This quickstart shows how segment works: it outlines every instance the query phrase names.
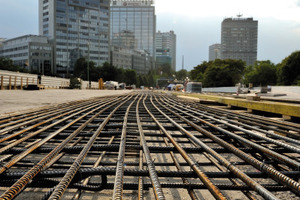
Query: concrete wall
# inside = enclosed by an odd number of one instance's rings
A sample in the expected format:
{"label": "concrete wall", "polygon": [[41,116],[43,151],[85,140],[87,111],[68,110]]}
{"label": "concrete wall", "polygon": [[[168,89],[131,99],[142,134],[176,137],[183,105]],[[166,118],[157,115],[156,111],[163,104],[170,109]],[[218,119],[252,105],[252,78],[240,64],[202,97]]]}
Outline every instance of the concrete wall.
{"label": "concrete wall", "polygon": [[[38,75],[34,74],[15,72],[3,70],[0,70],[0,88],[1,90],[6,89],[20,89],[28,84],[38,84]],[[68,88],[70,84],[70,80],[68,79],[56,77],[45,76],[41,76],[41,85],[42,85],[47,89],[61,89]],[[98,82],[91,82],[91,89],[98,89]],[[82,89],[87,89],[88,87],[88,82],[86,81],[82,81]]]}

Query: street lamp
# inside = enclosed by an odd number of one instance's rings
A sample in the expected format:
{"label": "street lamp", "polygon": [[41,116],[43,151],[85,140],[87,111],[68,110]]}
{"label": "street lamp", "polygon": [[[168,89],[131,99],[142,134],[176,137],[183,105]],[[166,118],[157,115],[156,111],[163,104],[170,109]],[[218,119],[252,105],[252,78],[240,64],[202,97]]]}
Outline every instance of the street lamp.
{"label": "street lamp", "polygon": [[91,89],[91,83],[89,77],[89,69],[90,55],[90,43],[88,43],[88,55],[87,70],[87,76],[88,84],[89,84],[88,88]]}

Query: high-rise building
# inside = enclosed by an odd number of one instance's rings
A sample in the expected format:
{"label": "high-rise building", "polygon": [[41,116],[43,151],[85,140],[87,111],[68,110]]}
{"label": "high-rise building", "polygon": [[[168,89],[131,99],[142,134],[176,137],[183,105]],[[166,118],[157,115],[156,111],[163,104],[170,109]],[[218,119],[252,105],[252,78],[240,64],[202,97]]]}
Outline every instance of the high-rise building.
{"label": "high-rise building", "polygon": [[221,59],[221,44],[214,44],[210,46],[209,47],[209,61],[213,61],[217,59]]}
{"label": "high-rise building", "polygon": [[[155,9],[153,0],[112,0],[110,8],[110,34],[111,40],[114,46],[118,46],[124,48],[128,48],[138,50],[147,51],[151,57],[155,57],[155,43],[156,21]],[[149,69],[145,69],[145,73],[147,73]],[[127,40],[127,42],[123,41]]]}
{"label": "high-rise building", "polygon": [[155,42],[156,50],[156,60],[164,60],[168,57],[170,58],[171,62],[171,67],[173,71],[176,71],[176,33],[175,35],[174,31],[166,32],[160,32],[160,31],[156,33],[156,44]]}
{"label": "high-rise building", "polygon": [[149,53],[147,51],[128,49],[130,48],[124,48],[117,46],[111,46],[110,62],[113,66],[125,69],[132,69],[136,71],[137,75],[141,75],[148,71],[151,67],[153,63],[153,61],[150,57]]}
{"label": "high-rise building", "polygon": [[258,30],[258,22],[252,18],[241,18],[240,15],[236,18],[228,18],[224,19],[222,23],[221,40],[221,47],[222,51],[221,53],[222,59],[240,59],[246,62],[247,65],[252,65],[256,62],[257,58],[257,52]]}
{"label": "high-rise building", "polygon": [[0,47],[1,49],[3,42],[7,39],[3,38],[0,38]]}
{"label": "high-rise building", "polygon": [[46,36],[53,41],[54,49],[54,57],[56,65],[56,72],[61,75],[64,75],[73,72],[76,60],[82,57],[89,59],[99,65],[109,60],[109,12],[110,0],[39,0],[39,31],[40,35]]}
{"label": "high-rise building", "polygon": [[4,57],[9,58],[13,61],[14,65],[18,66],[27,70],[33,72],[39,73],[45,75],[51,75],[55,73],[53,66],[53,51],[52,44],[49,42],[47,37],[34,35],[25,35],[18,37],[9,39],[2,42],[2,47],[0,47],[0,57]]}
{"label": "high-rise building", "polygon": [[116,33],[113,35],[111,40],[112,46],[117,46],[121,48],[125,48],[130,50],[134,50],[138,49],[137,46],[138,41],[137,40],[135,37],[134,33],[130,31],[123,31],[119,33]]}

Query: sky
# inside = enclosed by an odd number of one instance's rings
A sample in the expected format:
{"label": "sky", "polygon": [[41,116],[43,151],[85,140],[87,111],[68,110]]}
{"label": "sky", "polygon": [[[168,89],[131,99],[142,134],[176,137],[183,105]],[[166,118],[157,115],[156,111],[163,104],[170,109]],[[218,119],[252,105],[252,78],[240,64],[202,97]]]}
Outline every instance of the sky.
{"label": "sky", "polygon": [[[258,20],[258,60],[270,60],[275,64],[279,63],[293,52],[300,49],[300,0],[205,0],[155,0],[155,4],[157,20],[157,31],[166,32],[173,30],[177,36],[177,70],[182,69],[182,56],[184,56],[184,68],[189,70],[201,63],[208,60],[208,50],[210,45],[221,42],[221,24],[224,18],[231,17],[241,14],[245,17],[253,17],[254,20]],[[1,0],[0,13],[0,38],[12,38],[27,34],[38,34],[38,0]]]}

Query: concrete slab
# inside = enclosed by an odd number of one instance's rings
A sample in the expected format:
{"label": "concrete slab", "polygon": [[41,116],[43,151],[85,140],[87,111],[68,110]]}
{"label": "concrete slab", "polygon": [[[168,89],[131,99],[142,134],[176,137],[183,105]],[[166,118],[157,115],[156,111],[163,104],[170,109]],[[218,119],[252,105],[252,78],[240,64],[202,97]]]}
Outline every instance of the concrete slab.
{"label": "concrete slab", "polygon": [[47,106],[79,100],[90,99],[88,98],[107,96],[112,95],[116,95],[127,94],[133,91],[129,90],[66,90],[62,89],[60,90],[39,90],[35,91],[13,90],[4,90],[0,91],[0,114],[8,113],[13,112],[40,107]]}
{"label": "concrete slab", "polygon": [[[275,113],[287,116],[300,117],[300,104],[282,102],[260,101],[251,101],[244,99],[229,97],[219,96],[215,95],[197,94],[185,94],[185,96],[208,100],[212,100],[222,104],[224,104],[237,107],[247,108],[249,110],[255,110],[273,113]],[[176,94],[178,93],[173,93]]]}

